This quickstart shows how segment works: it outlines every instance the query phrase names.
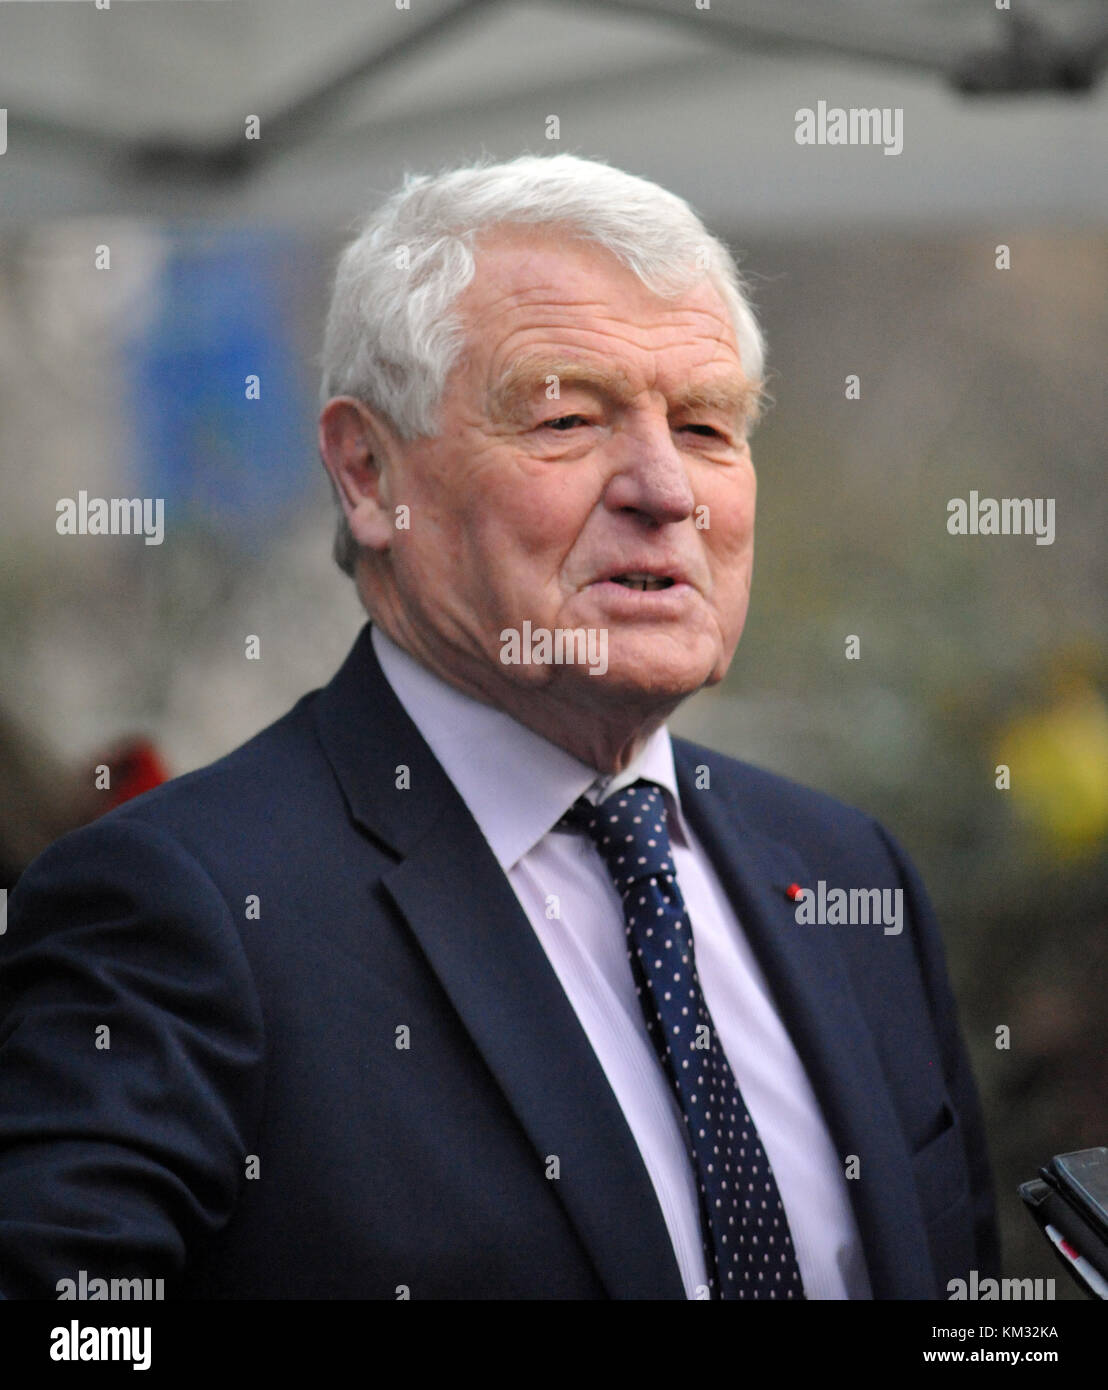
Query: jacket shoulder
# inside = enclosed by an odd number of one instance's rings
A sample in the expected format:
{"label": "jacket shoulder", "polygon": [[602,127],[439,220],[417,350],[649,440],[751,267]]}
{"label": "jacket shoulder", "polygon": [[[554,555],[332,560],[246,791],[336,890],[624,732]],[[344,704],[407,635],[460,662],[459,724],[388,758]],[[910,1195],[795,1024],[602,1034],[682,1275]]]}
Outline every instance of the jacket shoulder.
{"label": "jacket shoulder", "polygon": [[257,814],[272,822],[283,806],[302,805],[316,780],[331,781],[329,770],[316,738],[310,709],[318,692],[312,692],[302,697],[291,710],[234,749],[207,764],[176,777],[112,810],[93,824],[140,821],[173,833],[206,826],[212,832],[231,811],[240,823]]}

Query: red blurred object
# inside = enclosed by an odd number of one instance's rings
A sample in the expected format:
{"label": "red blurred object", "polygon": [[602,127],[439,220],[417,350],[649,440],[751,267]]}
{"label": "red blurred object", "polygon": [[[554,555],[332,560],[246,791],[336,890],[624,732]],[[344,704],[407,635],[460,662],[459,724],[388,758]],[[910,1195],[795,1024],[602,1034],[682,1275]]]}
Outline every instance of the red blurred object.
{"label": "red blurred object", "polygon": [[112,768],[114,785],[104,811],[111,809],[159,785],[169,779],[169,772],[158,751],[149,740],[138,738],[125,743],[114,750],[111,757],[104,759]]}

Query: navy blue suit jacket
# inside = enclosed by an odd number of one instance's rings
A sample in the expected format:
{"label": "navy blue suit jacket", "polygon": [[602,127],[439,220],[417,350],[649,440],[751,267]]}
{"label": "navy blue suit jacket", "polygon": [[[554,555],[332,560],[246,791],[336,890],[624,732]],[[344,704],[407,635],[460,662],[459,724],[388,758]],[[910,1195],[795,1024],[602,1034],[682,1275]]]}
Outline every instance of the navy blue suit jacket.
{"label": "navy blue suit jacket", "polygon": [[[636,1143],[573,1010],[476,823],[385,681],[365,627],[339,675],[234,753],[154,791],[55,843],[26,871],[11,900],[8,930],[0,944],[0,1294],[53,1297],[60,1278],[163,1277],[168,1297],[268,1297],[427,1298],[681,1298],[684,1293],[666,1227]],[[932,913],[913,869],[875,821],[822,795],[678,738],[673,744],[683,806],[733,901],[843,1157],[857,1155],[859,1175],[849,1183],[875,1297],[943,1298],[948,1279],[997,1270],[993,1207],[981,1119]],[[898,937],[871,926],[799,926],[784,887],[822,879],[832,885],[903,888],[907,922]],[[710,768],[710,790],[696,789],[697,767]]]}

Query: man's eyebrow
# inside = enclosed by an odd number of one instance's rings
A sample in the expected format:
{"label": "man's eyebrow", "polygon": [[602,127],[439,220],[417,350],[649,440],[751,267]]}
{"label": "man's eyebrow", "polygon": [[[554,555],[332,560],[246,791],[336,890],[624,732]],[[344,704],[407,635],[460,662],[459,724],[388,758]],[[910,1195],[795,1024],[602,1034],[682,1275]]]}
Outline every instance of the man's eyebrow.
{"label": "man's eyebrow", "polygon": [[762,393],[760,383],[748,381],[745,377],[690,386],[678,396],[678,405],[683,408],[715,410],[725,415],[732,416],[740,422],[754,420],[757,416]]}
{"label": "man's eyebrow", "polygon": [[[536,395],[545,396],[550,377],[556,377],[560,388],[584,388],[616,400],[625,399],[633,393],[633,385],[627,374],[614,365],[589,365],[573,359],[534,357],[520,360],[510,365],[488,391],[488,411],[494,418],[515,419]],[[680,410],[708,409],[733,418],[740,423],[753,421],[757,416],[761,393],[760,384],[739,377],[690,385],[676,395],[674,406]]]}
{"label": "man's eyebrow", "polygon": [[530,400],[540,393],[545,400],[550,377],[556,377],[559,387],[591,389],[599,394],[618,399],[632,394],[632,382],[622,370],[614,366],[592,366],[573,359],[550,357],[530,357],[513,362],[488,391],[489,414],[509,419],[514,418]]}

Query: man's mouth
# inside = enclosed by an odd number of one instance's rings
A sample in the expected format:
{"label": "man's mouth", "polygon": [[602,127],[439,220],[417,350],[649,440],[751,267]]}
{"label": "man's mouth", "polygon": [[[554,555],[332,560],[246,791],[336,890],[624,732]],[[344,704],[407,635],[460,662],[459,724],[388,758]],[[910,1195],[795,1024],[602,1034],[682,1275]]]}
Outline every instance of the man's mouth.
{"label": "man's mouth", "polygon": [[675,580],[669,577],[661,577],[643,574],[630,573],[630,574],[611,576],[610,581],[629,588],[643,591],[663,589],[673,586]]}

